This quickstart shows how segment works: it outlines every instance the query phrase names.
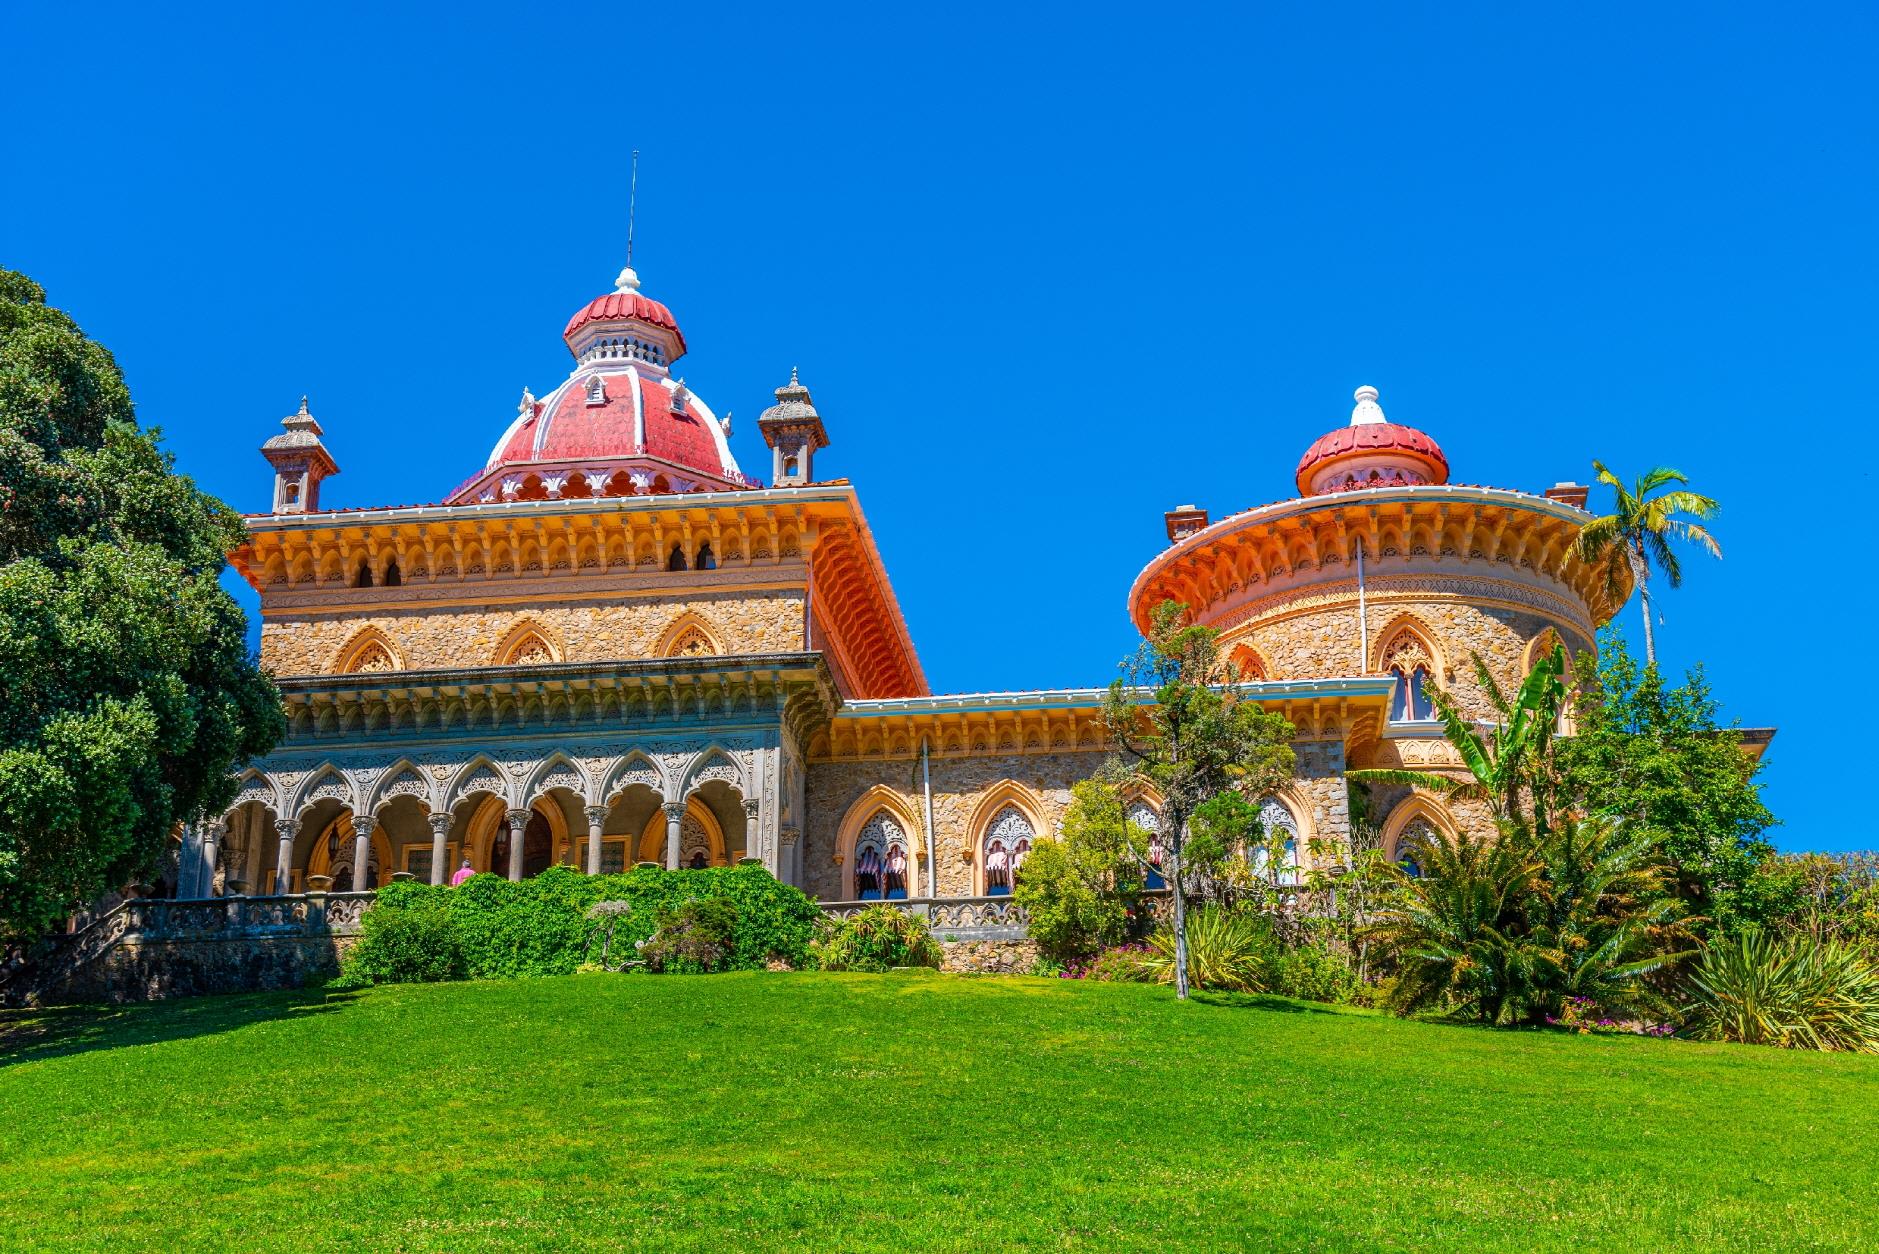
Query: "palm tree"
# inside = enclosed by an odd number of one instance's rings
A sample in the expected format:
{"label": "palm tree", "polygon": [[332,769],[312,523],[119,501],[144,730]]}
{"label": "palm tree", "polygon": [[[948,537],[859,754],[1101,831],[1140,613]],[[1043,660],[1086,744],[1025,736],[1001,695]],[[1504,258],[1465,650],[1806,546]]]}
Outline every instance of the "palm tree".
{"label": "palm tree", "polygon": [[1693,542],[1720,559],[1720,545],[1704,527],[1681,516],[1708,521],[1720,509],[1715,499],[1681,488],[1658,492],[1670,485],[1685,485],[1689,481],[1681,472],[1662,466],[1649,471],[1629,490],[1605,465],[1593,461],[1598,481],[1614,489],[1616,512],[1590,521],[1581,531],[1571,553],[1602,573],[1614,606],[1619,603],[1627,573],[1639,593],[1644,619],[1644,640],[1648,665],[1656,665],[1649,581],[1652,565],[1662,572],[1671,589],[1681,585],[1681,569],[1670,539]]}

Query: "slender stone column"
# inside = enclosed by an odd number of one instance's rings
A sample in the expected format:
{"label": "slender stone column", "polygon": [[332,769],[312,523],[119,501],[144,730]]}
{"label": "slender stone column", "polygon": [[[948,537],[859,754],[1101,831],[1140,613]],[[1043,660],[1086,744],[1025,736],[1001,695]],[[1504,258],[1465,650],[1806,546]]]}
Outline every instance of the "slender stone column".
{"label": "slender stone column", "polygon": [[666,865],[668,870],[679,869],[681,830],[681,824],[687,808],[684,801],[664,803],[663,809],[667,822]]}
{"label": "slender stone column", "polygon": [[609,809],[604,806],[589,806],[583,811],[588,824],[588,844],[586,872],[591,875],[599,875],[601,867],[601,851],[603,828]]}
{"label": "slender stone column", "polygon": [[355,840],[352,891],[359,892],[367,890],[371,837],[377,824],[377,819],[374,815],[354,815]]}
{"label": "slender stone column", "polygon": [[226,821],[218,819],[205,822],[202,827],[202,846],[200,874],[196,895],[202,898],[209,898],[215,896],[214,875],[218,855],[226,830]]}
{"label": "slender stone column", "polygon": [[759,820],[761,812],[761,798],[751,797],[743,799],[743,807],[746,819],[745,856],[762,860],[764,856],[762,834]]}
{"label": "slender stone column", "polygon": [[197,882],[200,872],[200,829],[196,824],[184,823],[181,828],[176,893],[177,899],[187,899],[199,896]]}
{"label": "slender stone column", "polygon": [[507,812],[510,829],[509,840],[508,877],[511,881],[518,882],[523,878],[523,870],[524,844],[527,826],[531,816],[531,811],[527,809],[515,809]]}
{"label": "slender stone column", "polygon": [[431,884],[442,885],[447,881],[447,836],[453,817],[447,813],[430,813],[427,817],[432,832],[432,853]]}
{"label": "slender stone column", "polygon": [[300,820],[296,818],[276,819],[275,829],[279,837],[275,891],[283,895],[289,892],[291,884],[291,865],[294,842],[300,827]]}

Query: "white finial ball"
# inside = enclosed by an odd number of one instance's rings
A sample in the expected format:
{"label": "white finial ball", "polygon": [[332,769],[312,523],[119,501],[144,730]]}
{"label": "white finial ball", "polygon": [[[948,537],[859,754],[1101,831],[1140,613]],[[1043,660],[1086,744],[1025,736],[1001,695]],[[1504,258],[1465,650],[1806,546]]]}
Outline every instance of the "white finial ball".
{"label": "white finial ball", "polygon": [[1369,385],[1364,385],[1356,389],[1353,395],[1354,400],[1360,403],[1378,401],[1380,394],[1378,389]]}
{"label": "white finial ball", "polygon": [[616,291],[622,293],[636,293],[640,285],[639,277],[633,267],[627,266],[621,271],[616,281]]}

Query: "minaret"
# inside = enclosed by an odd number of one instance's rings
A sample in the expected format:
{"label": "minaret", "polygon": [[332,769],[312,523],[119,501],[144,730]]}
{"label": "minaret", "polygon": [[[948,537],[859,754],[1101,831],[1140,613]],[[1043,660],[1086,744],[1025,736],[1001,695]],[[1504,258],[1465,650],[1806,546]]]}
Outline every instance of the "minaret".
{"label": "minaret", "polygon": [[285,431],[266,441],[260,451],[276,471],[272,509],[274,515],[318,513],[319,484],[324,478],[339,473],[339,468],[321,440],[321,428],[309,412],[307,398],[303,396],[298,412],[281,420]]}
{"label": "minaret", "polygon": [[800,383],[794,366],[789,383],[775,390],[776,403],[760,415],[758,426],[767,444],[773,451],[773,479],[775,486],[800,486],[815,482],[812,466],[815,450],[829,446],[828,436],[807,389]]}

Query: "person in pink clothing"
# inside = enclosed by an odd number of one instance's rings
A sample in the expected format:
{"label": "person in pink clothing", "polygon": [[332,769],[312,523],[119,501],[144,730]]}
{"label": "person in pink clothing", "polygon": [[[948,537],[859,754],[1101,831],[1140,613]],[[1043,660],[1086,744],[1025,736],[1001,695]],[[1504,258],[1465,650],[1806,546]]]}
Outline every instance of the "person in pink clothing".
{"label": "person in pink clothing", "polygon": [[466,857],[462,862],[460,869],[454,873],[450,880],[450,886],[455,887],[460,885],[475,874],[472,868],[470,860]]}

